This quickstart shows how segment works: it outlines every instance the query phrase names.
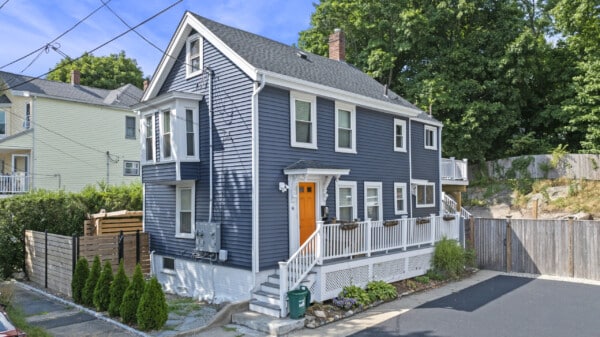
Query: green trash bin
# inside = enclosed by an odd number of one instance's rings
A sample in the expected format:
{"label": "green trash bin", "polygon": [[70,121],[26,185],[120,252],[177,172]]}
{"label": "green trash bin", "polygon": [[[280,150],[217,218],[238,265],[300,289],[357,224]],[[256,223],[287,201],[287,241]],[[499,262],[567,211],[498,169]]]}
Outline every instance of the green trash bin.
{"label": "green trash bin", "polygon": [[288,305],[290,313],[290,318],[295,319],[302,318],[305,314],[307,306],[310,304],[310,292],[307,287],[302,286],[298,289],[287,292],[288,298]]}

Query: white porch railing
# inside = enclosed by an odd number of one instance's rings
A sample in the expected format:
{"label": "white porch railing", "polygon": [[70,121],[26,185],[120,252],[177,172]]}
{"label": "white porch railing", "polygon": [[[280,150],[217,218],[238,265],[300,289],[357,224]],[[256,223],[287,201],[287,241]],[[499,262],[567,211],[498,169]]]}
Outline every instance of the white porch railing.
{"label": "white porch railing", "polygon": [[0,175],[0,194],[15,194],[28,192],[31,180],[31,176],[23,174],[18,174],[14,175]]}
{"label": "white porch railing", "polygon": [[[458,212],[457,208],[458,206],[455,200],[454,200],[445,193],[443,193],[442,202],[444,206],[444,211],[447,213],[453,213]],[[468,219],[470,218],[472,214],[462,207],[461,206],[460,213],[461,217]]]}
{"label": "white porch railing", "polygon": [[288,261],[279,262],[280,274],[280,293],[281,317],[285,317],[287,313],[286,298],[288,291],[297,287],[315,265],[320,264],[325,260],[351,258],[362,255],[370,257],[372,253],[385,252],[392,250],[403,250],[424,245],[432,245],[444,237],[459,240],[460,225],[460,214],[456,213],[452,219],[444,220],[444,216],[433,216],[422,218],[405,218],[388,221],[365,221],[348,224],[325,224],[317,221],[317,229]]}
{"label": "white porch railing", "polygon": [[453,157],[449,158],[442,158],[441,165],[441,176],[443,180],[464,181],[468,181],[468,163],[467,159],[457,160]]}

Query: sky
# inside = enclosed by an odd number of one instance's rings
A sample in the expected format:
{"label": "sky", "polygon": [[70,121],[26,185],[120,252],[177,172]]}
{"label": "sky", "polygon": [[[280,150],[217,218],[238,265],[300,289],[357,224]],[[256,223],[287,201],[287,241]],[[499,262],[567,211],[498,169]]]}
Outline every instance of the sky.
{"label": "sky", "polygon": [[[134,27],[175,3],[175,5],[135,30],[162,50],[165,50],[183,15],[187,10],[221,23],[241,29],[287,44],[297,43],[299,32],[308,28],[311,15],[314,11],[313,0],[182,0],[94,0],[0,0],[0,70],[36,77],[44,77],[65,55],[76,58],[106,43],[129,29],[110,9],[120,16],[128,25]],[[132,31],[92,52],[96,56],[105,56],[125,51],[127,57],[136,60],[145,77],[153,74],[163,54]],[[17,62],[11,63],[40,48],[41,50]],[[69,31],[75,25],[100,7],[100,9]],[[52,48],[42,48],[50,44],[59,51]],[[59,40],[51,42],[66,32]]]}

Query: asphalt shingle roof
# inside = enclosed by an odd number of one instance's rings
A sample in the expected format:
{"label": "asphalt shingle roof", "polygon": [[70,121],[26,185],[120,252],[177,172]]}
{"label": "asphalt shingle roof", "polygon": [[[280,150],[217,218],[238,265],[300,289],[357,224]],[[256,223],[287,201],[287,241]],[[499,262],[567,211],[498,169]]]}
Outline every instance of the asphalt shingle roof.
{"label": "asphalt shingle roof", "polygon": [[92,104],[102,105],[123,108],[127,108],[139,102],[143,94],[142,90],[130,84],[127,84],[119,88],[112,90],[103,89],[80,85],[73,85],[67,83],[36,78],[28,76],[0,71],[0,78],[11,90],[28,91],[33,94],[37,94],[55,98]]}

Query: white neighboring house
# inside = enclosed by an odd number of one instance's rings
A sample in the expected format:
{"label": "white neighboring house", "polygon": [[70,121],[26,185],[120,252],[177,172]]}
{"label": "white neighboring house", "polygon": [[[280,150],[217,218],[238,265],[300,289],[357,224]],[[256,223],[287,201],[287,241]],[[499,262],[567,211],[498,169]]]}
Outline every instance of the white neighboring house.
{"label": "white neighboring house", "polygon": [[0,71],[0,196],[22,193],[35,189],[78,191],[87,185],[104,181],[112,185],[140,181],[140,155],[137,115],[128,107],[138,102],[143,93],[140,89],[130,84],[111,90],[90,87],[79,84],[80,73],[74,70],[71,77],[71,83],[52,81]]}

